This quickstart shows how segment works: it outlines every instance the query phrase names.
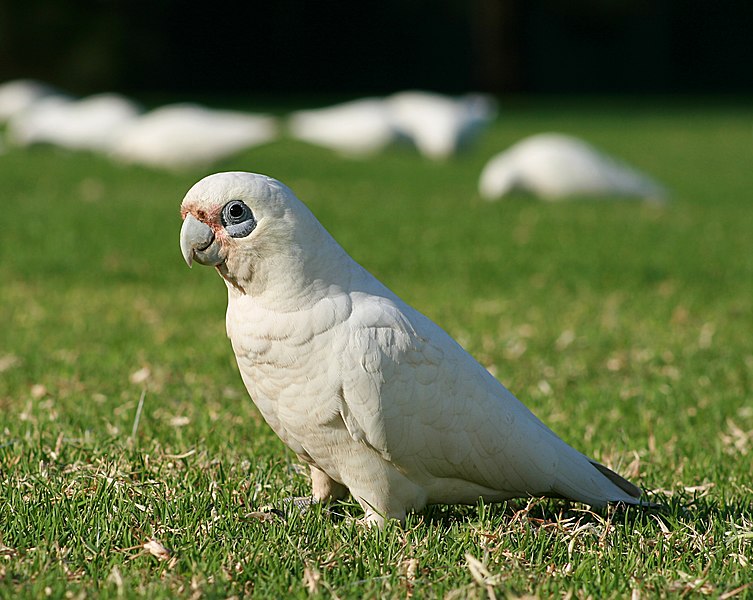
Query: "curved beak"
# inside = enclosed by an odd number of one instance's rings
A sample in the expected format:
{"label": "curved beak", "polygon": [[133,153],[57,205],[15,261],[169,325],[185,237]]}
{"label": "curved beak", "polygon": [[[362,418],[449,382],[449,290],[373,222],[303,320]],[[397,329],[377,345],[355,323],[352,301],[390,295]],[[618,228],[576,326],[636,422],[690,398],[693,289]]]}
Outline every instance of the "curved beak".
{"label": "curved beak", "polygon": [[216,266],[223,262],[224,258],[220,254],[220,245],[216,242],[214,234],[211,228],[194,217],[190,213],[185,217],[180,234],[180,248],[185,261],[190,268],[194,260],[201,264],[209,266]]}

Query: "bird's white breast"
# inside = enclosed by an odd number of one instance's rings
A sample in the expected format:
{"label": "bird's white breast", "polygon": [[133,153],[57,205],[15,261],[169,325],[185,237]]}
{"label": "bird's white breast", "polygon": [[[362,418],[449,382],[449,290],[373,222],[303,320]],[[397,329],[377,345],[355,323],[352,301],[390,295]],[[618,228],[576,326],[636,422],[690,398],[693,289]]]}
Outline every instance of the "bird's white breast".
{"label": "bird's white breast", "polygon": [[244,382],[252,398],[269,424],[292,449],[300,454],[304,439],[313,434],[316,429],[329,422],[335,417],[338,409],[338,360],[328,360],[345,349],[341,347],[348,336],[337,334],[345,326],[352,309],[350,296],[340,290],[332,290],[329,294],[301,309],[291,312],[279,312],[246,296],[230,297],[227,316],[227,329]]}

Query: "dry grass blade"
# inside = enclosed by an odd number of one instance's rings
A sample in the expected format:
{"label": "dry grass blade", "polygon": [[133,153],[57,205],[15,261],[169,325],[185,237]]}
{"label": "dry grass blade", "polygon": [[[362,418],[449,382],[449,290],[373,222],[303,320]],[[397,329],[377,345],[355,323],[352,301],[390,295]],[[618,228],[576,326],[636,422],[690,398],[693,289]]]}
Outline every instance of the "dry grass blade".
{"label": "dry grass blade", "polygon": [[151,554],[160,560],[168,560],[171,558],[171,554],[164,545],[157,540],[153,538],[143,544],[143,548]]}
{"label": "dry grass blade", "polygon": [[281,519],[280,515],[272,511],[254,511],[246,514],[245,517],[249,519],[253,519],[262,522],[272,522],[276,520]]}
{"label": "dry grass blade", "polygon": [[411,558],[404,561],[400,564],[402,572],[403,571],[406,583],[406,597],[411,598],[414,593],[414,585],[419,563],[416,558]]}
{"label": "dry grass blade", "polygon": [[745,591],[753,585],[753,583],[747,583],[734,589],[724,593],[719,596],[719,600],[726,600],[729,598],[735,597]]}
{"label": "dry grass blade", "polygon": [[321,577],[321,575],[317,569],[309,565],[304,568],[303,582],[310,595],[311,594],[315,594],[319,592]]}
{"label": "dry grass blade", "polygon": [[122,596],[123,592],[123,588],[124,584],[122,576],[119,569],[117,565],[114,565],[107,579],[108,582],[116,586],[118,596]]}
{"label": "dry grass blade", "polygon": [[469,553],[465,553],[465,558],[471,575],[475,582],[484,587],[490,600],[496,600],[496,595],[493,588],[499,583],[499,578],[492,575],[484,564]]}

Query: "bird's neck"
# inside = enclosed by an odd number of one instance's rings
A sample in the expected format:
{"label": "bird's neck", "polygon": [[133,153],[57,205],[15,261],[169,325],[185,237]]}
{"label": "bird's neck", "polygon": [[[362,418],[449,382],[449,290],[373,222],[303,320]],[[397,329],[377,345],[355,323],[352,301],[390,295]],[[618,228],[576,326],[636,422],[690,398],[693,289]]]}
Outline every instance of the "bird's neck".
{"label": "bird's neck", "polygon": [[348,291],[354,278],[359,276],[360,268],[339,245],[335,244],[317,246],[318,252],[298,252],[293,250],[262,261],[257,261],[248,277],[237,279],[227,276],[218,268],[228,288],[229,301],[246,296],[261,307],[283,313],[304,310],[335,291]]}

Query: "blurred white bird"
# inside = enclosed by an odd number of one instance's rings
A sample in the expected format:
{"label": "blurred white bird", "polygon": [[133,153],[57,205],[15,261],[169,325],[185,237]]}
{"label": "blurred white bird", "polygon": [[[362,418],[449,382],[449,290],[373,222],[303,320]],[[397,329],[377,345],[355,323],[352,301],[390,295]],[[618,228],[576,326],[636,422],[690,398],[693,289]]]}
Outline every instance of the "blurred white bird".
{"label": "blurred white bird", "polygon": [[480,498],[494,502],[520,496],[558,496],[600,507],[609,502],[640,503],[641,490],[563,442],[437,325],[405,303],[359,265],[342,249],[292,191],[274,179],[251,173],[219,173],[202,179],[189,190],[182,203],[181,250],[186,262],[215,266],[228,288],[227,330],[246,388],[271,428],[311,469],[313,498],[320,501],[343,497],[349,491],[365,510],[367,522],[382,525],[387,518],[403,520],[407,513],[433,503],[474,503]]}
{"label": "blurred white bird", "polygon": [[0,85],[0,122],[4,122],[32,106],[36,102],[41,99],[48,96],[57,94],[56,90],[51,86],[38,81],[26,79],[20,79],[7,82]]}
{"label": "blurred white bird", "polygon": [[277,136],[277,126],[274,117],[235,111],[212,109],[193,104],[174,104],[158,108],[142,116],[125,130],[115,143],[112,154],[119,160],[170,169],[180,169],[210,164],[248,148],[271,141]]}
{"label": "blurred white bird", "polygon": [[457,98],[421,91],[403,91],[384,99],[390,114],[391,121],[396,130],[413,142],[421,154],[433,160],[443,160],[452,156],[463,146],[469,143],[492,121],[496,114],[496,103],[488,96],[477,94],[470,94]]}
{"label": "blurred white bird", "polygon": [[73,100],[66,97],[54,95],[45,97],[35,102],[27,109],[13,117],[9,122],[8,133],[10,141],[18,145],[26,146],[37,143],[48,143],[75,150],[106,151],[123,129],[137,118],[139,110],[135,103],[122,96],[115,94],[99,94],[78,100]]}
{"label": "blurred white bird", "polygon": [[383,100],[376,98],[365,98],[318,109],[294,111],[288,118],[288,127],[290,134],[297,139],[334,150],[346,156],[363,157],[380,151],[395,140],[396,134],[392,124],[389,112]]}
{"label": "blurred white bird", "polygon": [[634,197],[660,202],[666,198],[666,192],[663,187],[646,175],[603,153],[584,141],[571,136],[554,133],[544,133],[525,138],[506,150],[492,157],[483,168],[479,181],[480,196],[488,200],[498,199],[516,190],[530,193],[545,200],[558,200],[573,196],[614,197]]}

